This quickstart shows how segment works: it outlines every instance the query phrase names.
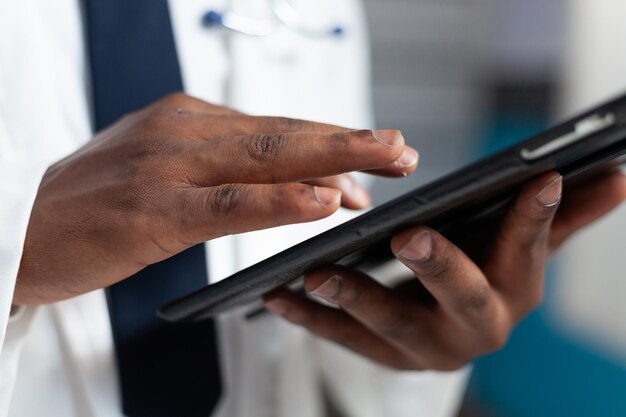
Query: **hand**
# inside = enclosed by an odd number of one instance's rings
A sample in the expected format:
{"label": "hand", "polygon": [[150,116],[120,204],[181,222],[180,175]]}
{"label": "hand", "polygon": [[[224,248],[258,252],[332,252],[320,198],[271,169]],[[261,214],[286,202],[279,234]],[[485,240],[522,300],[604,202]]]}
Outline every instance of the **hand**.
{"label": "hand", "polygon": [[[398,131],[352,131],[334,126],[283,118],[251,117],[180,94],[176,94],[127,116],[99,134],[83,148],[49,168],[41,183],[30,219],[14,297],[14,304],[49,303],[110,285],[132,275],[146,266],[168,258],[195,244],[226,235],[293,223],[312,221],[328,216],[338,209],[341,197],[345,206],[357,208],[369,203],[367,193],[341,173],[357,170],[368,170],[373,174],[398,176],[412,172],[417,165],[417,153],[406,146]],[[307,184],[299,182],[314,179]]]}
{"label": "hand", "polygon": [[501,348],[505,343],[514,325],[539,304],[542,297],[545,264],[548,257],[574,232],[610,211],[626,198],[626,179],[621,173],[610,174],[571,191],[561,205],[562,179],[557,173],[550,173],[528,184],[521,193],[491,240],[475,238],[471,250],[491,242],[483,261],[477,264],[456,246],[435,231],[422,226],[408,230],[394,237],[391,245],[394,253],[418,278],[411,282],[418,285],[402,285],[394,290],[384,287],[364,274],[339,266],[328,267],[305,277],[305,288],[308,293],[339,307],[328,307],[284,290],[266,296],[266,306],[270,310],[324,338],[328,339],[382,364],[398,369],[417,370],[425,369],[446,370],[458,369],[476,357]]}

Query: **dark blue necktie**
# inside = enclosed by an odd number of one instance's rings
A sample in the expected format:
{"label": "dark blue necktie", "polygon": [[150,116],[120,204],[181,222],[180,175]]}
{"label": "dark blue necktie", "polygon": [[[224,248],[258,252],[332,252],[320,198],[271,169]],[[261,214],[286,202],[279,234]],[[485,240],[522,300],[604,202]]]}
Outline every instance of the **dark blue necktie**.
{"label": "dark blue necktie", "polygon": [[[156,310],[165,303],[195,290],[207,284],[206,258],[203,245],[198,245],[166,261],[150,266],[128,279],[108,289],[109,309],[116,349],[124,412],[129,417],[209,417],[221,392],[213,322],[174,324],[162,322],[155,315]],[[125,114],[145,106],[169,93],[183,89],[167,4],[167,0],[85,0],[86,26],[93,87],[93,97],[96,131],[104,128]]]}

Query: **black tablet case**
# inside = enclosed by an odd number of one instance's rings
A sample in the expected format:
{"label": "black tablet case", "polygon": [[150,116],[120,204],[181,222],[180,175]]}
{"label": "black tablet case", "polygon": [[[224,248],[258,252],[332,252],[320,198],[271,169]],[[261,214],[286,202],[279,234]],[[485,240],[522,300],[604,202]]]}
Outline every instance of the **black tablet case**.
{"label": "black tablet case", "polygon": [[[618,99],[590,111],[545,132],[406,194],[345,223],[301,243],[218,282],[163,307],[159,312],[160,317],[170,321],[202,319],[257,299],[265,293],[285,285],[307,273],[329,264],[339,263],[365,270],[392,258],[388,240],[395,234],[415,225],[428,225],[447,235],[457,229],[503,211],[525,182],[552,169],[564,175],[566,187],[593,175],[619,165],[626,151],[626,95]],[[573,133],[581,121],[590,120],[610,120],[607,126],[594,129],[587,135],[559,146],[544,156],[530,160],[521,153],[541,149]]]}

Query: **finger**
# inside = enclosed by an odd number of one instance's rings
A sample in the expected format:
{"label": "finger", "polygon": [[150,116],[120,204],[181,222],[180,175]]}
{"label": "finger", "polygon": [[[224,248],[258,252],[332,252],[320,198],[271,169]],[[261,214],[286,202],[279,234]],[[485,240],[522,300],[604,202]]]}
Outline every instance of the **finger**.
{"label": "finger", "polygon": [[354,130],[337,125],[299,119],[285,117],[265,116],[243,116],[238,119],[241,125],[246,126],[248,130],[247,134],[262,133],[270,134],[271,133],[296,133],[300,132],[321,133],[330,133]]}
{"label": "finger", "polygon": [[192,244],[203,242],[215,237],[269,228],[283,225],[313,221],[329,216],[340,207],[341,194],[338,190],[301,184],[258,185],[238,184],[227,184],[208,188],[193,188],[181,190],[175,196],[175,209],[167,208],[175,217],[174,224],[187,243]]}
{"label": "finger", "polygon": [[549,244],[551,251],[555,250],[574,233],[609,213],[623,202],[626,198],[626,176],[620,172],[613,172],[571,189],[568,189],[565,198],[558,211],[552,226]]}
{"label": "finger", "polygon": [[413,299],[406,297],[383,286],[366,275],[354,270],[340,266],[332,266],[307,275],[304,282],[304,289],[311,295],[336,305],[380,337],[400,347],[415,346],[423,341],[426,336],[424,324],[429,316],[430,311]]}
{"label": "finger", "polygon": [[415,363],[407,359],[404,354],[378,336],[341,310],[327,307],[287,291],[281,290],[265,296],[265,305],[267,309],[294,324],[305,328],[312,333],[322,338],[329,340],[365,357],[391,367],[401,369],[415,368]]}
{"label": "finger", "polygon": [[351,129],[334,125],[283,117],[253,116],[245,115],[237,112],[229,113],[223,113],[218,117],[213,112],[203,112],[196,107],[196,111],[189,109],[187,127],[195,138],[201,140],[212,140],[227,137],[254,135],[263,135],[294,133],[327,133],[344,132]]}
{"label": "finger", "polygon": [[188,168],[192,179],[200,185],[207,186],[225,183],[277,183],[309,180],[315,178],[326,177],[353,171],[386,167],[398,160],[404,149],[404,139],[399,131],[351,131],[335,133],[305,133],[247,136],[209,143],[199,143],[191,147],[189,157],[191,161]]}
{"label": "finger", "polygon": [[[340,126],[282,117],[258,117],[236,114],[227,117],[215,118],[214,116],[198,114],[194,117],[199,120],[195,130],[198,137],[205,139],[214,139],[232,136],[285,134],[292,133],[329,133],[347,132],[351,130]],[[409,175],[417,168],[419,157],[417,151],[407,146],[399,158],[387,167],[365,171],[373,175],[388,177],[400,177]]]}
{"label": "finger", "polygon": [[[232,123],[233,127],[229,130],[232,135],[257,135],[260,133],[269,134],[280,133],[326,133],[330,134],[337,133],[355,131],[343,127],[302,120],[279,117],[257,117],[245,116],[233,118]],[[419,160],[419,155],[417,151],[411,147],[405,146],[402,153],[398,159],[389,165],[378,169],[366,170],[367,173],[374,175],[388,177],[400,177],[410,175],[417,168]]]}
{"label": "finger", "polygon": [[509,298],[520,314],[524,314],[538,305],[542,297],[544,272],[547,255],[547,244],[551,225],[562,197],[562,176],[552,171],[525,185],[500,226],[484,270],[492,285]]}
{"label": "finger", "polygon": [[490,286],[488,281],[478,266],[471,260],[458,248],[434,230],[424,227],[418,227],[401,233],[393,238],[391,244],[392,251],[399,260],[412,270],[420,281],[436,300],[440,308],[450,317],[467,328],[487,330],[493,327],[499,316],[499,308],[498,301]]}
{"label": "finger", "polygon": [[342,192],[342,206],[351,209],[355,209],[355,210],[367,208],[371,203],[371,198],[367,190],[356,181],[353,177],[348,174],[344,174],[335,176],[306,181],[307,184],[337,189]]}
{"label": "finger", "polygon": [[390,165],[379,169],[363,170],[363,172],[372,175],[391,178],[407,176],[413,173],[417,168],[419,161],[419,155],[417,151],[409,146],[405,146],[400,157]]}
{"label": "finger", "polygon": [[381,169],[366,170],[365,172],[372,175],[387,177],[400,177],[407,176],[414,172],[418,165],[419,161],[419,153],[414,149],[406,146],[400,158],[390,165]]}

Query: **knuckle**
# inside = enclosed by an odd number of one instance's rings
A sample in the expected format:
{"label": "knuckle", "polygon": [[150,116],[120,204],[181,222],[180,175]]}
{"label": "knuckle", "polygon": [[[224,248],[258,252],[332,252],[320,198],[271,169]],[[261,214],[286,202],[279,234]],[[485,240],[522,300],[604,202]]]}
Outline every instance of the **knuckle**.
{"label": "knuckle", "polygon": [[454,255],[446,251],[425,261],[420,265],[419,269],[421,273],[420,278],[422,276],[431,281],[444,282],[450,279],[450,272],[453,270],[455,261]]}
{"label": "knuckle", "polygon": [[[185,234],[198,229],[200,222],[198,222],[198,217],[191,214],[196,213],[204,213],[206,210],[202,196],[200,194],[196,194],[191,198],[176,198],[168,200],[167,204],[161,205],[159,215],[166,220],[167,223],[171,223],[175,229]],[[147,220],[152,221],[152,219]]]}
{"label": "knuckle", "polygon": [[526,215],[527,223],[532,227],[534,227],[539,230],[543,229],[547,227],[551,221],[553,217],[555,212],[554,208],[548,208],[542,207],[534,210]]}
{"label": "knuckle", "polygon": [[189,96],[182,92],[176,92],[169,94],[160,100],[159,103],[160,104],[168,106],[176,106],[181,105],[185,103],[189,100]]}
{"label": "knuckle", "polygon": [[331,145],[334,150],[338,152],[343,152],[350,147],[350,145],[352,142],[352,138],[355,133],[353,132],[335,132],[330,135],[331,141]]}
{"label": "knuckle", "polygon": [[313,331],[316,323],[312,313],[307,309],[296,306],[290,306],[285,313],[285,318],[291,322],[297,325],[305,328]]}
{"label": "knuckle", "polygon": [[148,122],[154,124],[156,128],[170,127],[188,118],[192,115],[192,112],[182,107],[176,106],[168,106],[166,107],[160,107],[152,110],[148,116]]}
{"label": "knuckle", "polygon": [[[414,333],[416,332],[415,325],[415,321],[411,314],[396,314],[390,319],[385,319],[384,321],[373,326],[377,334],[388,340],[403,340],[407,338],[409,332]],[[413,334],[412,336],[420,337],[420,334]]]}
{"label": "knuckle", "polygon": [[286,143],[286,136],[282,134],[273,135],[265,134],[257,135],[250,137],[243,141],[244,147],[244,151],[251,160],[258,163],[265,163],[277,159],[280,155]]}
{"label": "knuckle", "polygon": [[206,206],[213,212],[223,214],[227,214],[239,208],[244,202],[246,198],[247,189],[244,185],[238,184],[228,184],[215,187],[207,194]]}
{"label": "knuckle", "polygon": [[172,114],[175,110],[168,107],[156,107],[149,110],[146,114],[146,116],[140,126],[141,129],[148,133],[150,137],[156,133],[160,133],[171,130],[172,124]]}
{"label": "knuckle", "polygon": [[387,323],[385,324],[379,325],[375,327],[375,332],[379,335],[388,340],[400,340],[404,338],[405,334],[405,326],[400,323]]}
{"label": "knuckle", "polygon": [[366,294],[366,290],[362,286],[356,285],[350,281],[338,278],[338,282],[339,286],[338,291],[334,299],[342,306],[346,308],[357,308],[365,304]]}
{"label": "knuckle", "polygon": [[185,136],[193,135],[194,131],[190,126],[193,125],[191,118],[194,116],[194,112],[186,108],[184,102],[179,99],[180,103],[168,104],[164,105],[159,102],[158,104],[149,108],[144,114],[143,122],[140,124],[140,128],[146,130],[154,135],[162,136],[166,132],[177,132]]}
{"label": "knuckle", "polygon": [[535,229],[540,229],[546,226],[552,218],[556,211],[556,207],[538,207],[534,204],[533,207],[521,207],[517,203],[512,210],[514,216],[521,218],[526,225]]}
{"label": "knuckle", "polygon": [[472,290],[460,303],[460,308],[462,312],[469,316],[481,315],[489,305],[491,300],[490,287],[487,282],[482,282],[476,285]]}
{"label": "knuckle", "polygon": [[162,116],[177,109],[182,109],[185,105],[188,99],[188,97],[183,93],[173,93],[166,96],[146,107],[127,114],[126,117],[131,116],[149,123],[162,120]]}

